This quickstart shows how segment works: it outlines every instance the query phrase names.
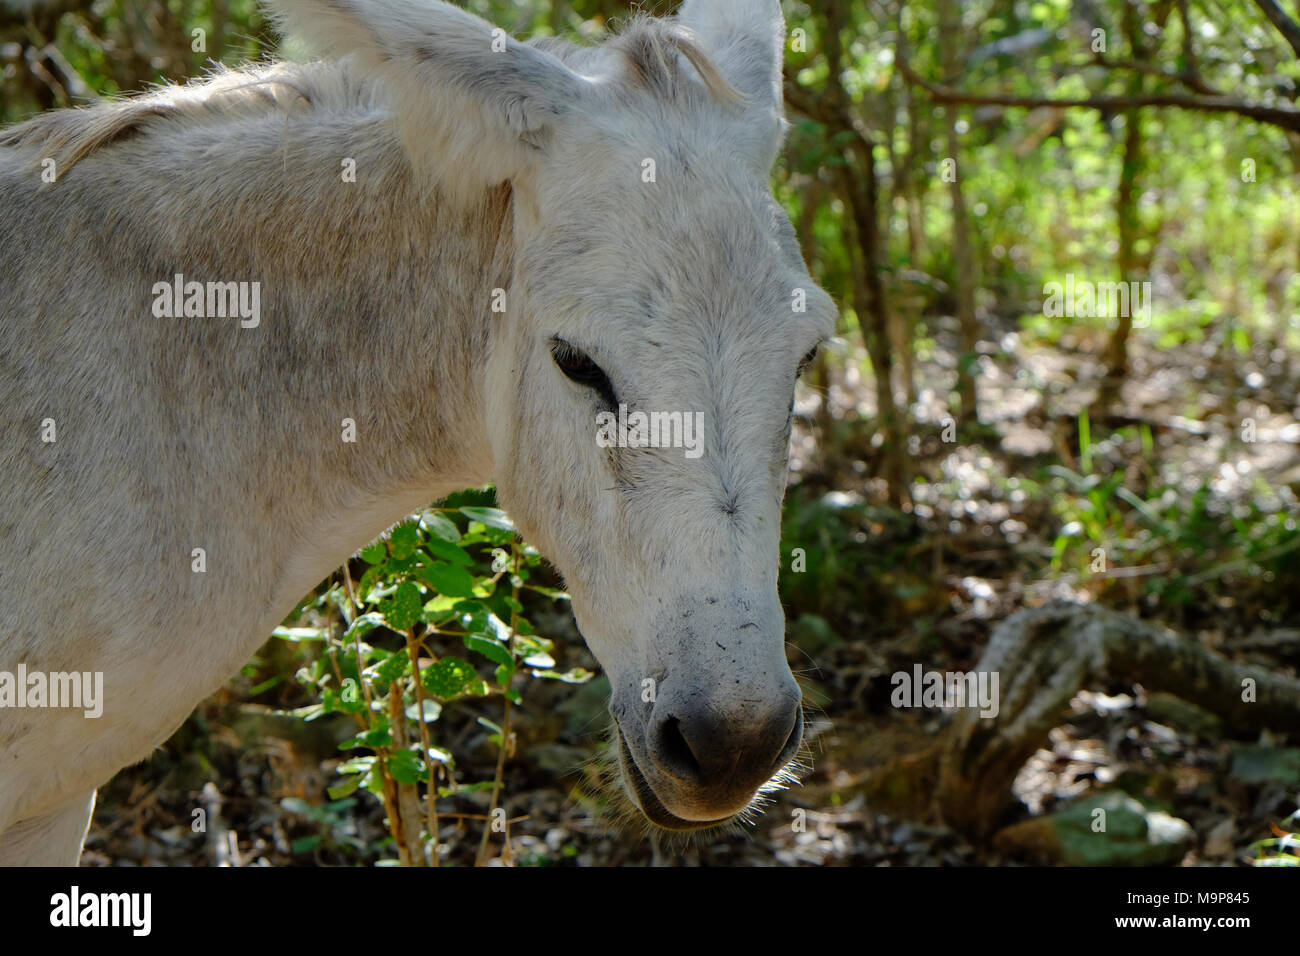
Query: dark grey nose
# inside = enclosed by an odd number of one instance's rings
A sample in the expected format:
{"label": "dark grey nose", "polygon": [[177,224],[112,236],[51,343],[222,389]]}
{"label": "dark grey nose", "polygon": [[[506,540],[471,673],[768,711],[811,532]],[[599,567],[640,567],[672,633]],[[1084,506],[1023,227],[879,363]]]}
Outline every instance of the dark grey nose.
{"label": "dark grey nose", "polygon": [[720,701],[703,693],[657,700],[647,736],[649,756],[658,772],[673,781],[698,804],[722,806],[747,803],[757,789],[794,757],[802,740],[802,716],[798,686],[790,677],[775,694],[770,692],[762,699]]}

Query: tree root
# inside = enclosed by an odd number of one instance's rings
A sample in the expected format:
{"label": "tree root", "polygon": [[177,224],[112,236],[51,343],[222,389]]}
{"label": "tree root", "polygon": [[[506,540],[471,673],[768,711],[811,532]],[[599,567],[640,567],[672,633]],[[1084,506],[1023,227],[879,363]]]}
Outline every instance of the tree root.
{"label": "tree root", "polygon": [[981,718],[977,708],[959,709],[938,750],[937,809],[948,824],[977,840],[990,835],[1013,800],[1012,785],[1021,767],[1048,739],[1049,732],[1060,723],[1077,691],[1105,677],[1142,684],[1148,691],[1166,691],[1222,717],[1235,729],[1300,730],[1300,681],[1253,666],[1235,663],[1181,635],[1096,605],[1057,602],[1017,613],[996,627],[976,670],[999,673],[1001,699],[997,717]]}

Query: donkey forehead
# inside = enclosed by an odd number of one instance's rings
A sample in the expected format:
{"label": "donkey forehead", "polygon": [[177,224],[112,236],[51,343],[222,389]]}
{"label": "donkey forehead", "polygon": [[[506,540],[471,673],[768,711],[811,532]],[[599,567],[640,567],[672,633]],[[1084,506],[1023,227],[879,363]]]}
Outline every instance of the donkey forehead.
{"label": "donkey forehead", "polygon": [[536,180],[541,230],[520,257],[530,291],[560,325],[550,331],[573,330],[622,341],[686,341],[693,330],[703,334],[703,344],[757,342],[783,353],[833,334],[835,306],[809,276],[791,223],[770,191],[769,173],[782,128],[778,100],[738,110],[721,101],[684,59],[657,42],[657,21],[638,21],[630,32],[598,48],[576,48],[559,41],[539,41],[595,82],[598,93],[564,116]]}
{"label": "donkey forehead", "polygon": [[809,277],[788,219],[769,193],[727,191],[715,182],[674,194],[658,192],[658,183],[635,188],[620,198],[609,195],[575,206],[563,221],[551,224],[525,250],[521,262],[530,294],[550,316],[556,333],[574,332],[606,341],[687,342],[707,348],[718,342],[751,345],[780,354],[810,347],[833,333],[836,310],[832,301]]}
{"label": "donkey forehead", "polygon": [[737,114],[697,90],[692,96],[669,99],[616,82],[589,112],[569,115],[554,139],[554,166],[568,178],[578,171],[600,179],[605,187],[620,190],[651,185],[678,193],[704,190],[765,191],[775,153],[783,135],[783,121],[774,111],[763,117],[752,111]]}

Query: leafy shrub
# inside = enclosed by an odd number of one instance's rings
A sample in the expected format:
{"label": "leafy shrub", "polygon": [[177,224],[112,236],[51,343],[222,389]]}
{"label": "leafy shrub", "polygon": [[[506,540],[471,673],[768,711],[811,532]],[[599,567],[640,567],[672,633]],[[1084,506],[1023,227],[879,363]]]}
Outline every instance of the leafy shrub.
{"label": "leafy shrub", "polygon": [[[400,864],[437,864],[438,798],[490,790],[479,860],[483,860],[490,832],[508,832],[500,799],[505,760],[513,748],[512,711],[521,701],[522,677],[581,683],[593,676],[582,668],[557,672],[551,641],[537,634],[525,615],[520,592],[530,591],[550,600],[567,600],[567,594],[532,580],[542,559],[536,550],[519,541],[509,518],[495,506],[461,503],[483,499],[471,491],[406,519],[370,545],[300,605],[274,636],[301,645],[308,660],[295,675],[314,701],[292,712],[307,722],[335,712],[353,716],[358,732],[339,746],[350,755],[337,769],[343,779],[327,791],[334,802],[366,790],[382,801]],[[437,742],[436,732],[443,710],[467,699],[501,697],[504,715],[500,723],[479,716],[499,754],[494,778],[474,781],[459,779],[454,754]],[[309,617],[322,623],[300,626]]]}

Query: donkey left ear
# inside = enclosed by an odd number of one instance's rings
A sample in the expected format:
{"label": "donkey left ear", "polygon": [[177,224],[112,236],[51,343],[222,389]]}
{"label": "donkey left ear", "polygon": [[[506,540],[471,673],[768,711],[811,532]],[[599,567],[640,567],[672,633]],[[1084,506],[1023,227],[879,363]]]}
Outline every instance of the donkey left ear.
{"label": "donkey left ear", "polygon": [[499,28],[450,4],[433,0],[262,0],[283,31],[300,36],[324,53],[355,56],[364,69],[378,76],[390,92],[397,125],[417,173],[440,169],[439,179],[454,194],[469,195],[479,188],[513,178],[528,167],[566,111],[572,110],[590,84],[554,56],[514,40]]}
{"label": "donkey left ear", "polygon": [[678,20],[701,38],[726,79],[749,100],[752,107],[766,110],[775,109],[779,115],[782,109],[782,73],[785,39],[785,27],[779,0],[685,0],[677,15]]}

